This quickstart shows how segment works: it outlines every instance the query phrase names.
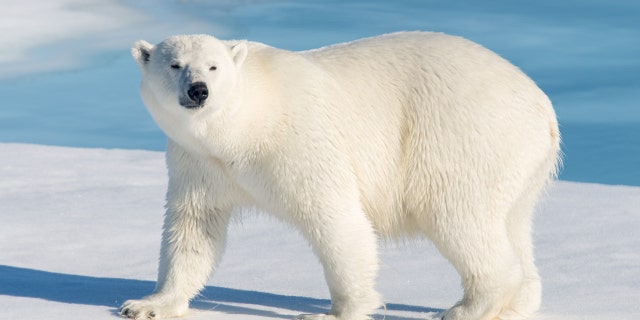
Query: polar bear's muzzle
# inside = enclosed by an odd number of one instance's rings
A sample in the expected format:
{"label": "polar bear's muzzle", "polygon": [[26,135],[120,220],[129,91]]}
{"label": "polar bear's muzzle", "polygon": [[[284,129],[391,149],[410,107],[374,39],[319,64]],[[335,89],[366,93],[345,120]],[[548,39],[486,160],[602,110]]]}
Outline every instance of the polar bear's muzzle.
{"label": "polar bear's muzzle", "polygon": [[206,83],[202,82],[195,82],[190,85],[186,91],[186,95],[187,96],[183,95],[180,100],[180,104],[184,107],[191,109],[199,108],[203,106],[205,102],[209,95],[209,92]]}

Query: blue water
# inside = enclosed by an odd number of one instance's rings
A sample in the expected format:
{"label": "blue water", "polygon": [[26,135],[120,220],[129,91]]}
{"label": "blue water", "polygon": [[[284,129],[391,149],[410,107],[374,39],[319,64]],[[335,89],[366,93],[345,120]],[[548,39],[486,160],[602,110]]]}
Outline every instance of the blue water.
{"label": "blue water", "polygon": [[[292,50],[301,50],[382,33],[403,30],[432,30],[465,36],[497,52],[519,66],[537,82],[554,102],[563,133],[565,160],[560,179],[611,184],[640,185],[640,39],[640,3],[629,1],[594,0],[590,1],[567,0],[517,1],[395,1],[373,0],[330,1],[292,0],[251,2],[236,6],[232,1],[156,2],[141,1],[128,4],[133,8],[173,22],[175,33],[192,32],[212,33],[222,38],[245,38]],[[71,69],[28,74],[0,79],[0,142],[23,142],[67,146],[164,150],[165,138],[146,112],[138,96],[139,71],[129,55],[129,46],[117,50],[105,51],[78,60],[86,61]],[[73,45],[67,43],[47,49],[72,55],[75,48],[81,47],[82,38]],[[155,43],[167,35],[152,34],[146,29],[135,36]],[[200,27],[181,27],[181,22],[201,21]],[[34,57],[41,59],[47,55],[44,51]]]}

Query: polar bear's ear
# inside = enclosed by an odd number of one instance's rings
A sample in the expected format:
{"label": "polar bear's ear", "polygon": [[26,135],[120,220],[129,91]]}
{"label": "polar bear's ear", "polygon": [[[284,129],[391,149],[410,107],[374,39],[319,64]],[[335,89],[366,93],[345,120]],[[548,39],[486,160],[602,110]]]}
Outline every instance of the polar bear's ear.
{"label": "polar bear's ear", "polygon": [[144,67],[150,60],[151,52],[154,46],[147,42],[143,40],[138,40],[140,41],[135,42],[131,50],[131,53],[133,57],[140,66],[140,67]]}
{"label": "polar bear's ear", "polygon": [[248,53],[248,49],[247,42],[245,41],[240,41],[231,47],[231,56],[237,68],[241,66],[245,59]]}

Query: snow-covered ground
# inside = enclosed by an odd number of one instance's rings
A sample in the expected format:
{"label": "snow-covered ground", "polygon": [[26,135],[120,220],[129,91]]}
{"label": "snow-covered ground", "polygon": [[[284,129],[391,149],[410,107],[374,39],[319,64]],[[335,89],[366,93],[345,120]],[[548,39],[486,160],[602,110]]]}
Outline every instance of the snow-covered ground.
{"label": "snow-covered ground", "polygon": [[[640,186],[640,21],[640,2],[620,0],[460,1],[370,0],[184,0],[150,1],[92,0],[24,0],[3,2],[0,6],[0,115],[0,319],[115,319],[117,307],[126,299],[140,297],[152,291],[156,274],[166,177],[162,151],[166,139],[147,114],[137,94],[139,74],[128,48],[138,38],[155,42],[176,33],[210,33],[222,38],[245,38],[296,51],[385,32],[420,29],[446,32],[469,37],[508,58],[530,75],[552,98],[559,116],[566,155],[562,179]],[[561,181],[552,189],[535,222],[538,261],[544,284],[544,301],[539,319],[640,319],[640,187],[612,186]],[[320,312],[330,307],[320,265],[304,241],[293,230],[262,214],[243,213],[241,221],[233,227],[225,259],[194,307],[193,319],[252,319],[289,318],[300,313]],[[383,245],[379,288],[386,300],[388,309],[379,311],[375,319],[427,319],[456,302],[461,293],[456,272],[426,241]],[[149,151],[98,148],[144,149]]]}
{"label": "snow-covered ground", "polygon": [[[152,291],[156,274],[166,177],[162,152],[123,150],[87,149],[17,144],[0,144],[0,215],[0,319],[114,319],[117,308],[126,299],[140,297]],[[544,302],[539,319],[640,319],[640,238],[637,233],[640,228],[640,188],[559,182],[550,192],[536,219],[535,233],[538,261],[544,285]],[[302,238],[292,229],[261,213],[244,213],[241,219],[232,229],[226,255],[203,294],[192,304],[195,310],[192,319],[289,319],[300,313],[314,313],[329,310],[328,294],[319,264]],[[452,305],[461,295],[457,274],[427,241],[416,241],[400,245],[392,243],[382,244],[382,265],[378,287],[385,297],[388,310],[379,310],[376,319],[429,319],[439,311]]]}

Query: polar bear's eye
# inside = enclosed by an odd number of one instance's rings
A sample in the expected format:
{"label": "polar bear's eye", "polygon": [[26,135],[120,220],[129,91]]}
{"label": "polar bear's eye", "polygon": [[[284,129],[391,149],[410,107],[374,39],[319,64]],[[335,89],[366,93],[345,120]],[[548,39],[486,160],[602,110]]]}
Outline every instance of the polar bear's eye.
{"label": "polar bear's eye", "polygon": [[170,67],[173,69],[179,69],[181,68],[179,64],[175,63],[173,65],[172,63]]}
{"label": "polar bear's eye", "polygon": [[216,66],[212,66],[208,69],[211,71],[213,71],[217,70],[217,67]]}

